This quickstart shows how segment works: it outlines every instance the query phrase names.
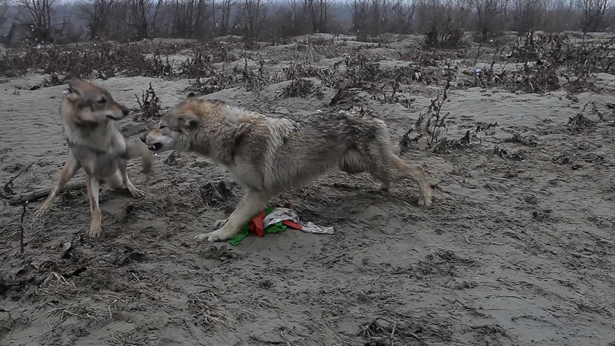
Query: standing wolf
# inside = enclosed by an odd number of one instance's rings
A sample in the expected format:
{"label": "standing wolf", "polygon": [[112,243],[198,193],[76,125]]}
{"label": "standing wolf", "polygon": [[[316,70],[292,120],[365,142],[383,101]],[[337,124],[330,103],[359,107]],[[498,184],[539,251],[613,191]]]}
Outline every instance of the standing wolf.
{"label": "standing wolf", "polygon": [[269,198],[276,194],[302,185],[335,168],[351,173],[369,172],[374,178],[382,182],[382,189],[387,190],[391,182],[411,178],[419,184],[419,205],[427,206],[431,204],[431,190],[422,167],[409,165],[392,152],[388,131],[384,121],[370,117],[354,117],[344,111],[338,114],[316,116],[297,121],[269,117],[230,106],[220,102],[203,101],[191,94],[161,119],[159,126],[140,138],[153,151],[177,150],[199,153],[226,167],[234,178],[246,189],[246,194],[227,220],[219,220],[213,226],[219,230],[209,233],[200,234],[195,238],[213,241],[229,239],[240,231],[242,226],[266,207]]}
{"label": "standing wolf", "polygon": [[142,155],[143,161],[143,171],[148,174],[153,164],[153,154],[144,144],[139,141],[127,144],[117,127],[116,121],[123,119],[129,113],[129,109],[115,101],[108,91],[89,81],[77,79],[68,82],[69,88],[61,101],[60,112],[64,134],[69,146],[69,151],[60,175],[58,182],[36,214],[37,217],[48,213],[58,193],[75,174],[83,167],[85,171],[86,183],[91,212],[91,226],[87,233],[91,237],[98,237],[102,234],[101,213],[99,206],[99,186],[101,182],[106,182],[114,188],[127,188],[134,197],[142,197],[144,192],[136,188],[129,179],[127,173],[127,161]]}

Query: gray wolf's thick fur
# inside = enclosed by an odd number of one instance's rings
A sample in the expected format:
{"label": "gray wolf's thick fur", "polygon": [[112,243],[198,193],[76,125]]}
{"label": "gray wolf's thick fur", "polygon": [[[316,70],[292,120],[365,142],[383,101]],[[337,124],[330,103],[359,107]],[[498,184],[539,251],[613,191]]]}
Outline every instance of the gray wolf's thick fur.
{"label": "gray wolf's thick fur", "polygon": [[116,121],[124,118],[129,113],[129,109],[115,101],[108,91],[89,81],[75,79],[68,83],[69,87],[61,101],[60,112],[65,137],[68,143],[69,151],[58,181],[43,204],[37,212],[35,216],[41,216],[48,213],[58,193],[75,174],[82,168],[85,172],[87,189],[91,212],[91,224],[87,234],[91,237],[98,237],[102,234],[101,213],[99,206],[99,183],[106,182],[114,188],[127,188],[134,197],[142,197],[144,192],[136,188],[129,179],[127,173],[127,161],[142,155],[143,161],[143,171],[149,173],[153,164],[153,155],[146,145],[138,141],[127,143],[124,138],[118,130]]}
{"label": "gray wolf's thick fur", "polygon": [[367,116],[354,116],[347,112],[336,114],[319,115],[298,120],[269,117],[230,106],[220,102],[211,102],[198,99],[192,93],[188,98],[172,109],[161,119],[159,126],[141,137],[152,151],[178,150],[199,153],[226,167],[236,181],[246,189],[245,195],[229,218],[215,223],[214,228],[222,227],[214,232],[200,234],[195,238],[213,241],[228,239],[238,233],[242,226],[266,207],[269,198],[278,193],[301,186],[332,169],[338,168],[349,173],[369,172],[374,178],[382,182],[382,189],[388,189],[390,183],[407,178],[417,181],[419,189],[419,205],[431,205],[431,190],[422,167],[409,165],[393,153],[386,125],[382,120]]}

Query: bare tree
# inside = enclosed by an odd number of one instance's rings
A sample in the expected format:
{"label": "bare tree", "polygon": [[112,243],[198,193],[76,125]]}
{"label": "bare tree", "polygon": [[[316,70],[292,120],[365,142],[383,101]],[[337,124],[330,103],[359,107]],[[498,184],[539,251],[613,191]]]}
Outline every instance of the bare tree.
{"label": "bare tree", "polygon": [[222,36],[229,34],[230,30],[232,29],[230,19],[231,21],[231,14],[236,4],[236,0],[221,0],[218,4],[216,12],[220,13],[215,22],[217,29],[218,34]]}
{"label": "bare tree", "polygon": [[581,12],[580,27],[583,33],[599,31],[604,30],[607,25],[606,20],[607,11],[612,7],[612,0],[578,0],[577,6]]}
{"label": "bare tree", "polygon": [[579,12],[576,8],[578,0],[556,0],[558,1],[553,1],[547,10],[542,28],[550,32],[560,32],[566,30],[574,30],[578,29],[580,20]]}
{"label": "bare tree", "polygon": [[249,41],[253,41],[259,38],[261,34],[267,18],[269,7],[271,4],[269,0],[242,0],[240,13],[241,21],[241,25],[243,26],[244,38]]}
{"label": "bare tree", "polygon": [[512,29],[521,32],[527,32],[541,29],[543,18],[547,8],[548,0],[512,0],[511,6],[512,24]]}
{"label": "bare tree", "polygon": [[309,21],[310,14],[308,9],[305,5],[305,1],[297,0],[287,0],[289,7],[289,11],[290,17],[288,18],[291,26],[289,31],[291,35],[300,35],[305,34],[314,29],[310,27],[310,19]]}
{"label": "bare tree", "polygon": [[327,26],[329,18],[330,9],[334,2],[330,0],[304,0],[304,8],[308,11],[309,15],[312,25],[312,31],[316,33],[319,32],[327,32]]}
{"label": "bare tree", "polygon": [[0,0],[0,26],[3,22],[1,21],[5,19],[5,15],[8,10],[9,6],[8,5],[8,0]]}
{"label": "bare tree", "polygon": [[128,23],[134,31],[134,35],[136,39],[141,39],[148,38],[148,24],[149,26],[148,15],[152,4],[151,0],[128,0],[129,10]]}
{"label": "bare tree", "polygon": [[362,41],[366,41],[369,34],[369,23],[371,11],[371,8],[369,0],[353,0],[349,5],[352,26],[351,30],[357,34],[357,40]]}
{"label": "bare tree", "polygon": [[509,0],[469,0],[469,4],[474,10],[476,17],[475,27],[479,34],[481,41],[486,40],[489,35],[493,34],[500,29],[503,29],[503,24],[504,14]]}
{"label": "bare tree", "polygon": [[23,9],[25,9],[26,16],[25,21],[28,24],[32,25],[32,33],[35,39],[45,42],[53,42],[53,37],[52,33],[53,29],[52,17],[53,17],[55,8],[54,7],[56,0],[19,0],[19,6]]}
{"label": "bare tree", "polygon": [[408,34],[413,32],[413,23],[415,14],[416,6],[416,2],[409,0],[396,0],[393,4],[391,10],[391,23],[390,30],[395,33],[400,34]]}
{"label": "bare tree", "polygon": [[101,37],[106,37],[108,33],[108,25],[115,9],[116,1],[114,0],[94,0],[91,2],[86,2],[79,4],[79,11],[82,18],[86,20],[91,40]]}
{"label": "bare tree", "polygon": [[157,0],[154,10],[153,14],[150,13],[151,17],[152,18],[148,18],[150,23],[149,26],[149,30],[148,34],[156,36],[164,36],[168,35],[167,19],[169,16],[167,12],[168,6],[168,0]]}
{"label": "bare tree", "polygon": [[7,18],[5,15],[7,12],[9,7],[8,5],[8,1],[6,0],[0,0],[0,28],[2,28]]}
{"label": "bare tree", "polygon": [[371,0],[371,17],[370,34],[374,37],[378,37],[386,31],[386,26],[389,20],[390,6],[389,0]]}
{"label": "bare tree", "polygon": [[[173,36],[185,38],[190,38],[203,37],[205,33],[206,19],[210,9],[206,0],[175,0],[172,4],[172,12],[171,32]],[[211,11],[213,11],[213,2],[212,7]]]}
{"label": "bare tree", "polygon": [[425,45],[432,47],[440,47],[444,46],[453,47],[458,45],[461,41],[463,37],[469,12],[461,1],[447,0],[418,0],[417,4],[418,30],[425,34]]}

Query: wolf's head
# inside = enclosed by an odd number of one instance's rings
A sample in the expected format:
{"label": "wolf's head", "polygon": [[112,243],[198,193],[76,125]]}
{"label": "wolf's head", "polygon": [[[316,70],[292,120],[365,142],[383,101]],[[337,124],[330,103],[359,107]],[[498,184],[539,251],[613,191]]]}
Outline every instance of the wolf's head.
{"label": "wolf's head", "polygon": [[130,110],[123,105],[115,101],[109,92],[103,88],[92,82],[79,79],[74,79],[69,82],[61,107],[72,111],[70,112],[74,117],[76,122],[89,123],[101,123],[110,120],[121,120],[129,114]]}
{"label": "wolf's head", "polygon": [[191,92],[187,98],[172,109],[161,119],[157,127],[152,130],[148,133],[141,136],[141,140],[146,143],[151,151],[165,151],[170,150],[187,151],[191,146],[191,137],[198,132],[203,122],[215,115],[218,104],[207,101],[200,100]]}

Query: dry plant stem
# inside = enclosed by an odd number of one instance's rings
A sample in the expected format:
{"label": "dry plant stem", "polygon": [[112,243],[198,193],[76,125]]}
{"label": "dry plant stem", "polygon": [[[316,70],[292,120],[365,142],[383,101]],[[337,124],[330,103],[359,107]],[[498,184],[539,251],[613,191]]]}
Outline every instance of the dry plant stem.
{"label": "dry plant stem", "polygon": [[34,161],[22,170],[16,175],[12,178],[4,185],[3,190],[4,192],[13,194],[12,193],[12,189],[10,187],[10,186],[15,179],[25,172],[33,165],[39,161]]}
{"label": "dry plant stem", "polygon": [[21,216],[20,225],[20,253],[23,254],[24,252],[24,228],[23,223],[26,212],[27,209],[26,209],[28,202],[27,200],[22,206],[23,207]]}

